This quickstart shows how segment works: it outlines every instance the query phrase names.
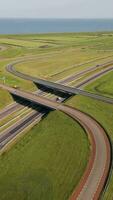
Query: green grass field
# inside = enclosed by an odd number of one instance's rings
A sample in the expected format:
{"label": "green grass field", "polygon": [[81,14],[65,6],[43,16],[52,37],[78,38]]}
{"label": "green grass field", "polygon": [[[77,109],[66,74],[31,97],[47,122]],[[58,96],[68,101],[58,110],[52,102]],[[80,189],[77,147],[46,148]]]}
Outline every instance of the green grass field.
{"label": "green grass field", "polygon": [[87,163],[89,151],[89,145],[86,134],[82,128],[73,120],[67,116],[62,113],[58,112],[53,112],[30,131],[25,135],[23,139],[17,144],[8,152],[4,154],[0,157],[0,169],[2,173],[0,173],[0,200],[8,200],[10,199],[15,200],[39,200],[66,200],[71,194],[74,189],[78,183],[83,173]]}
{"label": "green grass field", "polygon": [[93,82],[88,86],[87,85],[86,89],[92,92],[100,94],[106,96],[113,98],[113,71],[103,76],[97,80]]}
{"label": "green grass field", "polygon": [[13,100],[11,97],[11,95],[7,92],[1,89],[0,90],[0,109],[1,109],[11,103]]}
{"label": "green grass field", "polygon": [[[42,78],[52,80],[57,80],[65,77],[77,72],[79,72],[84,69],[85,69],[90,66],[99,62],[100,60],[100,64],[102,62],[106,62],[107,58],[105,59],[102,58],[104,58],[104,54],[101,53],[97,55],[97,53],[85,51],[77,50],[73,48],[72,50],[72,48],[67,51],[66,49],[65,52],[61,52],[60,54],[53,54],[53,56],[49,57],[42,57],[42,59],[36,59],[31,61],[27,60],[26,62],[22,63],[16,65],[16,69],[27,74],[32,74],[30,75],[40,77]],[[79,66],[79,64],[87,63],[85,62],[90,62],[90,64],[89,65],[83,64],[85,65]],[[105,56],[106,58],[106,53]]]}

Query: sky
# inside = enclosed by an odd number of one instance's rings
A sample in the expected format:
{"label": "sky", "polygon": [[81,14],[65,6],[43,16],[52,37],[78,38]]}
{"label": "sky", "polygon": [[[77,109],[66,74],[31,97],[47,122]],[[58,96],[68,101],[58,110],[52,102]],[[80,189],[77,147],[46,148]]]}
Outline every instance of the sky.
{"label": "sky", "polygon": [[0,0],[0,18],[49,18],[113,18],[113,0]]}

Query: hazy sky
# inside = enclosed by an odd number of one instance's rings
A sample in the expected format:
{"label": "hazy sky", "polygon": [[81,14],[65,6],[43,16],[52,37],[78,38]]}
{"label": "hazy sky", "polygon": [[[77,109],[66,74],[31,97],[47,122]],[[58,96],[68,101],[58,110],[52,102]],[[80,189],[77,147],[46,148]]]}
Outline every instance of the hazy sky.
{"label": "hazy sky", "polygon": [[0,0],[0,17],[25,17],[32,18],[30,17],[37,18],[107,18],[113,18],[113,0]]}

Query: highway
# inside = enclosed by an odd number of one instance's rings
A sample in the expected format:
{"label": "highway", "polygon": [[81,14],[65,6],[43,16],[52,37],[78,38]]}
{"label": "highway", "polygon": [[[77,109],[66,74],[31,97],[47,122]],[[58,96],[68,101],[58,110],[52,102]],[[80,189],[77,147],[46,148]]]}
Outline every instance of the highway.
{"label": "highway", "polygon": [[45,113],[40,113],[36,111],[32,111],[30,114],[24,117],[16,123],[6,129],[0,133],[0,149],[4,149],[2,148],[7,145],[9,141],[10,143],[10,141],[15,138],[15,136],[16,136],[31,125],[31,124],[34,125],[37,123],[37,119],[39,121]]}
{"label": "highway", "polygon": [[[58,83],[63,84],[68,84],[69,82],[74,80],[83,75],[87,74],[89,72],[95,71],[96,69],[100,69],[101,71],[101,67],[103,68],[108,65],[112,64],[113,63],[112,59],[111,61],[101,64],[97,66],[97,65],[84,70],[78,73],[75,73],[75,74],[63,79],[63,80],[58,81]],[[82,88],[80,87],[84,86],[90,82],[103,75],[103,74],[108,72],[112,70],[112,67],[108,67],[108,69],[104,69],[100,72],[96,73],[97,74],[92,75],[81,82],[80,84],[76,85],[76,88]],[[22,108],[22,106],[18,104],[14,104],[10,106],[12,107],[11,108],[7,108],[1,112],[0,113],[0,119],[2,119],[11,114],[17,110]],[[85,91],[79,90],[79,91],[81,95],[81,91],[82,91],[82,95],[88,96],[93,98],[96,99],[107,102],[107,103],[111,103],[113,102],[112,99],[104,97],[99,95],[95,95],[87,92]],[[12,64],[10,64],[6,67],[7,71],[13,74],[22,78],[23,78],[23,74],[19,72],[17,73],[14,68],[13,66],[15,63],[15,62]],[[38,92],[38,94],[42,95],[45,93],[41,92]],[[27,75],[24,75],[24,77],[25,79]],[[34,77],[31,77],[31,81],[33,78]],[[20,61],[16,62],[17,63]],[[29,79],[29,76],[28,77]]]}
{"label": "highway", "polygon": [[[46,87],[47,88],[52,89],[57,91],[61,91],[61,92],[70,94],[71,95],[77,95],[77,94],[81,95],[102,101],[107,103],[111,103],[111,104],[113,103],[113,99],[108,97],[106,97],[92,93],[79,89],[81,87],[96,79],[105,74],[113,70],[113,66],[111,66],[106,69],[106,68],[99,72],[98,72],[90,77],[88,78],[87,78],[79,84],[74,88],[75,87],[71,87],[64,85],[63,85],[60,83],[55,83],[50,81],[44,80],[27,75],[17,71],[15,69],[12,64],[11,66],[11,64],[6,67],[7,71],[13,74],[14,75],[27,80],[32,81],[33,81],[33,82]],[[70,80],[68,77],[68,81],[71,81],[71,77],[70,75]],[[65,79],[63,83],[65,82],[66,83]],[[73,77],[72,75],[72,79],[73,81]]]}
{"label": "highway", "polygon": [[16,111],[24,107],[24,106],[21,105],[15,102],[16,103],[13,103],[10,105],[6,107],[1,111],[0,112],[0,120],[4,120],[3,119],[11,114]]}
{"label": "highway", "polygon": [[[105,133],[101,126],[94,120],[90,117],[83,113],[75,109],[65,106],[46,98],[38,96],[35,94],[30,93],[15,89],[4,85],[0,85],[1,88],[7,90],[14,95],[21,97],[31,102],[35,103],[39,105],[42,105],[53,110],[59,110],[67,114],[79,122],[85,129],[89,136],[91,144],[92,144],[92,149],[89,162],[87,168],[83,177],[77,189],[75,190],[69,200],[73,200],[78,199],[83,200],[84,198],[88,200],[93,199],[98,199],[103,188],[105,183],[106,177],[107,177],[110,165],[110,147],[109,142]],[[27,128],[34,120],[35,119],[36,121],[44,115],[46,113],[39,113],[36,111],[32,111],[29,115],[20,120],[16,125],[12,125],[8,130],[3,131],[0,137],[0,150],[21,131],[25,128]],[[77,89],[77,91],[79,90],[79,94],[81,94],[81,90],[83,95],[88,96],[92,95],[92,98],[100,99],[101,100],[109,103],[113,103],[113,99],[112,99],[97,95],[97,97],[95,97],[95,94],[91,94],[87,92],[87,95],[85,91],[79,89]],[[113,67],[109,67],[108,69],[105,69],[95,75],[92,75],[93,79],[93,80],[112,70],[113,70]],[[65,79],[63,83],[70,81],[76,77],[80,75],[78,74],[75,75],[72,75],[72,79],[71,80],[68,76],[67,80]],[[79,87],[86,84],[91,81],[92,81],[91,77],[89,77],[87,82],[86,79]],[[102,152],[101,160],[99,152]],[[12,65],[7,68],[12,68]],[[86,69],[86,73],[90,71],[89,70],[87,71]],[[54,83],[60,85],[62,84]],[[85,71],[82,73],[85,74]],[[92,72],[92,67],[91,70]],[[63,86],[66,87],[68,86]],[[99,161],[100,158],[100,163]],[[86,176],[87,173],[87,178]]]}
{"label": "highway", "polygon": [[[85,114],[76,109],[66,106],[60,103],[56,102],[44,97],[38,96],[38,95],[16,89],[3,85],[0,85],[1,88],[7,90],[11,93],[15,95],[20,96],[29,101],[53,110],[58,110],[63,112],[71,117],[80,123],[85,129],[90,139],[90,142],[92,146],[90,158],[87,168],[78,188],[75,190],[70,198],[70,200],[80,199],[81,200],[85,199],[89,200],[94,199],[98,199],[103,188],[105,183],[106,178],[108,174],[110,165],[110,145],[107,137],[105,132],[101,126],[93,119]],[[8,137],[6,133],[1,135],[0,137],[1,145],[4,145],[4,142],[7,141],[7,137],[9,140],[11,136],[12,138],[12,130],[8,133]],[[18,130],[18,123],[15,127],[16,131]],[[101,151],[101,155],[100,157],[100,153]]]}
{"label": "highway", "polygon": [[59,81],[59,83],[64,84],[71,82],[79,78],[81,78],[81,76],[88,74],[90,72],[95,72],[97,70],[101,70],[105,68],[106,69],[109,65],[113,65],[113,61],[108,61],[110,62],[106,62],[102,64],[90,67],[88,67],[88,68],[83,70],[80,72],[79,72],[67,77],[68,78],[64,78],[64,80]]}

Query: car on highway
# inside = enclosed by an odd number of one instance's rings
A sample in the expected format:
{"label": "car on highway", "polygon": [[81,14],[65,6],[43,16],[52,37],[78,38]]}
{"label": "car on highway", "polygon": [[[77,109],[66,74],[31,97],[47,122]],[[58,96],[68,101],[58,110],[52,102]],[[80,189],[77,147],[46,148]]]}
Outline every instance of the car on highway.
{"label": "car on highway", "polygon": [[63,101],[62,100],[62,98],[60,97],[56,97],[56,101],[59,102]]}

